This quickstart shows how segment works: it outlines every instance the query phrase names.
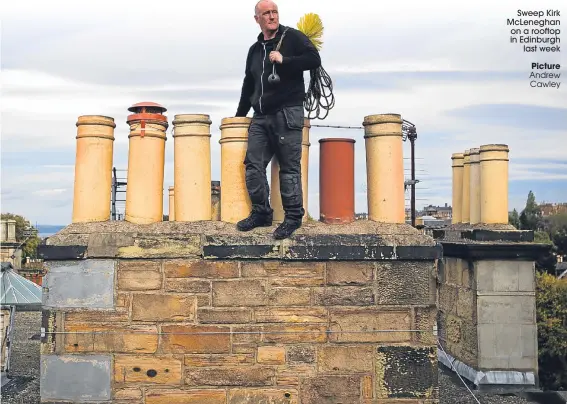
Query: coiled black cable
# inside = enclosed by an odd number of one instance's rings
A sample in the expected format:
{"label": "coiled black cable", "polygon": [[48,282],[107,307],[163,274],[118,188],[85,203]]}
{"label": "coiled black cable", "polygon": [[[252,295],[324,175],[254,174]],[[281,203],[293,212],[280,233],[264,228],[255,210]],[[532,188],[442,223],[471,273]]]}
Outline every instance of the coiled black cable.
{"label": "coiled black cable", "polygon": [[[307,110],[307,119],[317,119],[324,120],[327,116],[330,110],[334,107],[335,101],[333,90],[333,84],[331,78],[321,65],[316,69],[310,70],[310,81],[304,104],[304,108]],[[324,111],[324,115],[320,114]]]}

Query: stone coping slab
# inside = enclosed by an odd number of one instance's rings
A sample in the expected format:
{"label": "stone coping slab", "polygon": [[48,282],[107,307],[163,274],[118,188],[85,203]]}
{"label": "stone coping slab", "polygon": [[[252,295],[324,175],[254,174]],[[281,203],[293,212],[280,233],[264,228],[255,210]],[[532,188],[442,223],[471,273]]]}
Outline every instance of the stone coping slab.
{"label": "stone coping slab", "polygon": [[249,232],[238,232],[233,224],[216,221],[188,222],[161,222],[149,225],[138,225],[123,221],[114,221],[71,224],[45,241],[38,249],[39,256],[46,260],[84,259],[89,258],[177,258],[192,257],[210,259],[273,259],[296,260],[389,260],[396,259],[419,260],[433,260],[441,257],[441,246],[431,237],[423,234],[407,224],[391,224],[360,220],[349,224],[329,225],[314,221],[307,222],[289,239],[279,241],[274,239],[272,234],[276,226],[255,229]]}
{"label": "stone coping slab", "polygon": [[484,242],[462,241],[442,241],[443,251],[444,256],[469,260],[503,260],[512,259],[529,260],[533,261],[537,260],[551,250],[551,245],[525,242]]}

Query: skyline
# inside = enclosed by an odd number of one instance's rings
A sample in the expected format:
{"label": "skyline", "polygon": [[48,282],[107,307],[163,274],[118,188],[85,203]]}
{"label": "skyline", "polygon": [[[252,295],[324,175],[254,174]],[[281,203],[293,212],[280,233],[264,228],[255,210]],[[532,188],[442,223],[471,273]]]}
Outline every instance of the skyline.
{"label": "skyline", "polygon": [[[34,224],[70,224],[72,209],[76,125],[78,115],[100,114],[115,118],[114,167],[127,169],[128,143],[127,108],[140,101],[154,101],[166,107],[170,125],[176,114],[203,113],[211,116],[211,144],[212,180],[220,180],[220,119],[234,115],[239,98],[246,53],[259,31],[252,17],[255,1],[242,7],[228,1],[193,5],[165,1],[159,4],[167,13],[157,19],[149,2],[110,2],[105,0],[92,7],[67,1],[42,2],[24,1],[7,5],[3,21],[2,74],[3,81],[1,174],[1,211],[23,215]],[[417,125],[416,178],[421,180],[416,189],[416,207],[451,204],[451,154],[489,143],[508,143],[510,150],[509,210],[521,210],[531,189],[539,202],[567,202],[567,156],[561,146],[567,132],[567,95],[563,85],[558,89],[529,88],[532,62],[567,64],[563,53],[531,55],[523,52],[520,44],[512,44],[506,20],[514,17],[517,10],[559,7],[560,1],[546,1],[536,8],[527,1],[481,2],[457,5],[446,1],[424,4],[412,1],[393,4],[376,4],[352,0],[348,8],[323,2],[291,0],[279,3],[281,24],[294,26],[304,13],[318,12],[325,27],[321,55],[324,67],[333,80],[336,105],[324,121],[315,120],[312,124],[347,126],[361,126],[365,115],[395,112]],[[309,212],[318,219],[318,140],[324,137],[350,137],[355,139],[355,212],[366,212],[364,131],[317,128],[312,126],[309,174]],[[168,214],[167,188],[173,185],[173,145],[170,126],[166,146],[164,189],[164,214]],[[409,142],[404,142],[405,178],[409,178]],[[361,19],[360,10],[375,19]],[[152,21],[150,29],[138,21]]]}

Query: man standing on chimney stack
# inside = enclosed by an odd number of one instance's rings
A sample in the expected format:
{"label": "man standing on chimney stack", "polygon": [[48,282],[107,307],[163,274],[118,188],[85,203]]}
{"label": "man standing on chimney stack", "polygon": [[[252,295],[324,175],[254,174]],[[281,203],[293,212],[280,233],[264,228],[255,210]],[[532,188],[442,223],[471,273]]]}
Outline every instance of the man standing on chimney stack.
{"label": "man standing on chimney stack", "polygon": [[321,60],[318,52],[307,36],[298,30],[280,24],[277,4],[270,0],[261,0],[256,5],[254,18],[261,28],[261,32],[248,52],[241,95],[236,114],[237,117],[245,117],[252,106],[254,112],[249,129],[247,151],[244,163],[246,167],[246,185],[252,204],[251,215],[237,223],[237,230],[248,231],[258,227],[272,226],[273,212],[269,202],[269,191],[266,168],[275,153],[280,165],[280,189],[285,218],[283,222],[274,232],[274,238],[279,239],[287,238],[301,226],[304,214],[301,175],[302,134],[304,122],[304,103],[306,94],[303,73],[321,66]]}

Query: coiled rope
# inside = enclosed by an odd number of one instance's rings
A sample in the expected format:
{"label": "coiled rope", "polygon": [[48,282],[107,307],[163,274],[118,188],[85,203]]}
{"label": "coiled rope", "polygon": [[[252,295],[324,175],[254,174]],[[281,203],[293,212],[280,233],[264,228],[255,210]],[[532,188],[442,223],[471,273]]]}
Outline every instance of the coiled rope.
{"label": "coiled rope", "polygon": [[324,120],[327,116],[329,112],[335,105],[335,100],[333,92],[333,84],[331,78],[321,65],[316,69],[310,70],[310,80],[308,89],[304,103],[304,107],[307,112],[307,118],[311,120],[316,119]]}

